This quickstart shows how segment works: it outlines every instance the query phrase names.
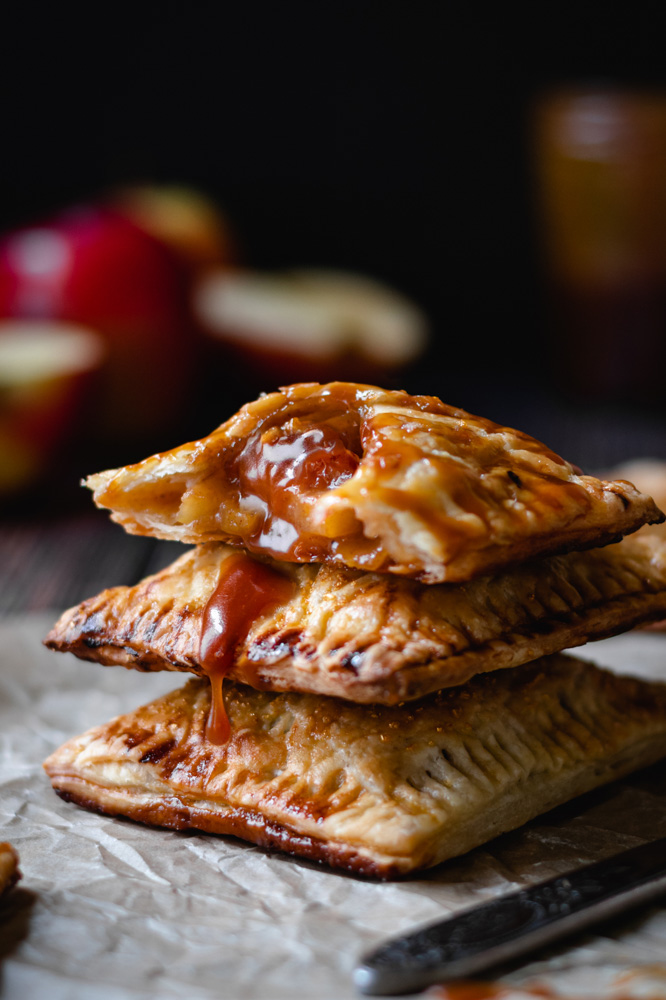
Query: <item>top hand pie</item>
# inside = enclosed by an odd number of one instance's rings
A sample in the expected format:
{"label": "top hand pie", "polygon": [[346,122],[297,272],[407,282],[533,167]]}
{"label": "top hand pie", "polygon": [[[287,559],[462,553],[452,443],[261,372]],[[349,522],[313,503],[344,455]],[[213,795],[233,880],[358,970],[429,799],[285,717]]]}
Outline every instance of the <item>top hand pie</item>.
{"label": "top hand pie", "polygon": [[113,518],[131,532],[192,543],[223,541],[292,562],[332,563],[360,569],[409,575],[428,583],[463,581],[536,556],[605,544],[646,524],[665,519],[654,503],[627,482],[607,482],[583,475],[532,437],[446,405],[438,399],[350,383],[296,384],[251,402],[209,436],[126,467],[88,477],[97,505],[111,509]]}

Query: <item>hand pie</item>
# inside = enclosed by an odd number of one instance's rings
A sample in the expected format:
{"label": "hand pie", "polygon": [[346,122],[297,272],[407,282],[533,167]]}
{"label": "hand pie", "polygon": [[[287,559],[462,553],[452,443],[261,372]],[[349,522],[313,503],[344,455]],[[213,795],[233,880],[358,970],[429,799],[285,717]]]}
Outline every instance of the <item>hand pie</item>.
{"label": "hand pie", "polygon": [[434,397],[416,396],[350,383],[294,385],[250,403],[206,438],[151,457],[135,465],[88,477],[97,505],[111,509],[112,518],[131,532],[192,543],[223,541],[285,561],[324,564],[410,576],[428,583],[464,581],[533,557],[605,544],[663,517],[653,501],[625,482],[608,482],[578,474],[571,465],[529,436],[446,405]]}
{"label": "hand pie", "polygon": [[207,742],[204,732],[210,704],[210,684],[194,679],[178,691],[64,744],[44,764],[58,794],[90,809],[166,827],[229,834],[349,870],[385,878],[405,874],[459,855],[571,798],[653,762],[666,754],[666,686],[619,677],[559,654],[510,671],[479,676],[464,687],[451,689],[408,706],[369,708],[319,696],[267,693],[230,685],[228,703],[233,735],[224,747]]}
{"label": "hand pie", "polygon": [[[537,563],[526,563],[493,578],[484,577],[462,585],[426,585],[407,579],[328,566],[297,565],[263,560],[289,585],[286,599],[249,621],[235,646],[227,674],[258,689],[291,690],[331,695],[358,702],[392,704],[450,686],[462,684],[475,674],[524,663],[539,656],[618,632],[666,616],[666,555],[655,554],[648,538],[630,537],[613,546],[552,557]],[[239,558],[235,551],[219,542],[191,549],[166,569],[132,587],[114,587],[64,613],[45,640],[49,648],[72,652],[80,658],[144,670],[179,670],[206,674],[206,658],[200,653],[205,611],[231,561]]]}
{"label": "hand pie", "polygon": [[20,879],[21,875],[18,866],[18,855],[12,845],[3,841],[0,845],[0,897],[7,891]]}

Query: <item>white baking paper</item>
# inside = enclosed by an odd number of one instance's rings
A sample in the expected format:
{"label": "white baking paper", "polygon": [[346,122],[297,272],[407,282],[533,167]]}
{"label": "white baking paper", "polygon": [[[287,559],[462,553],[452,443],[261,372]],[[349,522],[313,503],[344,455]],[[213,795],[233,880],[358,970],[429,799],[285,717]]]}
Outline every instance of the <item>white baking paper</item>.
{"label": "white baking paper", "polygon": [[[655,768],[559,810],[419,878],[387,885],[344,875],[226,838],[161,831],[89,813],[60,800],[52,791],[40,763],[58,745],[71,736],[152,699],[184,682],[183,674],[140,674],[86,663],[45,650],[40,643],[53,617],[32,616],[0,622],[0,840],[8,840],[19,850],[23,880],[0,904],[0,980],[9,1000],[158,1000],[177,997],[181,1000],[348,1000],[356,996],[350,976],[360,954],[384,939],[484,900],[666,834],[666,769]],[[666,997],[666,909],[654,905],[603,930],[513,970],[503,982],[546,984],[568,996]],[[666,680],[666,636],[642,632],[585,647],[585,656],[632,672]]]}

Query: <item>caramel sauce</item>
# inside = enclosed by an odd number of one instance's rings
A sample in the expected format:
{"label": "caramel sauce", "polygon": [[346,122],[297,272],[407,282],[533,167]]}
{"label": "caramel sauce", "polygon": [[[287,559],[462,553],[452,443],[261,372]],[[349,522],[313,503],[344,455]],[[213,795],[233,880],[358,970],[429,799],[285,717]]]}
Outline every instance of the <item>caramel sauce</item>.
{"label": "caramel sauce", "polygon": [[242,553],[235,553],[224,561],[218,583],[204,610],[200,641],[200,660],[211,683],[211,707],[206,728],[206,739],[219,746],[229,741],[230,725],[223,700],[223,681],[233,665],[236,646],[247,634],[255,619],[277,605],[289,600],[293,592],[292,582],[285,576]]}
{"label": "caramel sauce", "polygon": [[[538,983],[521,986],[511,986],[498,983],[477,981],[470,981],[451,982],[445,985],[437,986],[428,991],[426,995],[434,1000],[505,1000],[505,998],[542,998],[542,1000],[564,1000],[564,994],[554,991],[547,986]],[[613,1000],[632,1000],[629,995],[612,993]],[[567,1000],[587,1000],[581,996],[577,997],[566,994]],[[645,995],[645,1000],[659,1000],[655,994]],[[636,1000],[636,994],[632,999]]]}
{"label": "caramel sauce", "polygon": [[281,427],[274,427],[250,437],[237,459],[236,472],[239,492],[246,505],[256,513],[255,524],[245,540],[250,547],[270,552],[278,557],[301,561],[320,560],[329,547],[326,539],[302,531],[301,524],[306,523],[310,511],[323,492],[337,487],[353,476],[360,459],[353,449],[353,426],[338,427],[294,419]]}
{"label": "caramel sauce", "polygon": [[534,985],[527,985],[523,987],[513,987],[491,982],[471,981],[462,981],[437,987],[429,992],[429,996],[442,1000],[499,1000],[512,996],[536,997],[541,998],[556,998],[560,995],[555,993],[546,986]]}

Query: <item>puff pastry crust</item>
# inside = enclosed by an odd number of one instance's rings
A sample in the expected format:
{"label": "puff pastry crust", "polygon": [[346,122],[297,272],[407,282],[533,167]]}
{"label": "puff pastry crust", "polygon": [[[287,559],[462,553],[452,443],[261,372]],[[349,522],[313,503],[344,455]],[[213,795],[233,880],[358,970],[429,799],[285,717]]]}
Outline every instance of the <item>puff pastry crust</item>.
{"label": "puff pastry crust", "polygon": [[353,871],[386,878],[429,867],[472,848],[573,797],[666,755],[666,686],[616,676],[566,656],[557,655],[510,671],[480,676],[465,685],[406,706],[367,708],[319,696],[257,692],[244,686],[230,686],[227,700],[233,735],[225,746],[211,745],[203,735],[210,704],[209,684],[193,679],[184,688],[64,744],[44,764],[57,793],[90,809],[166,827],[228,834]]}
{"label": "puff pastry crust", "polygon": [[[508,667],[666,616],[666,551],[653,548],[651,540],[633,536],[606,548],[572,553],[518,566],[496,577],[477,579],[466,584],[429,586],[407,579],[332,567],[271,563],[294,582],[292,599],[258,617],[236,647],[230,677],[259,689],[292,690],[331,695],[358,702],[392,704],[464,682],[477,673]],[[143,670],[181,670],[203,675],[199,646],[204,609],[234,549],[214,542],[188,551],[169,567],[132,587],[114,587],[65,612],[44,641],[50,648],[74,653],[78,658]]]}
{"label": "puff pastry crust", "polygon": [[16,850],[7,842],[0,842],[0,896],[10,889],[21,877],[18,866],[19,860]]}
{"label": "puff pastry crust", "polygon": [[626,482],[606,482],[584,475],[533,438],[430,398],[350,383],[293,385],[249,404],[207,437],[126,467],[92,475],[86,480],[98,505],[112,510],[112,518],[130,532],[193,543],[224,541],[286,561],[323,563],[411,576],[429,583],[463,581],[536,556],[609,543],[647,523],[664,520],[655,503]]}

